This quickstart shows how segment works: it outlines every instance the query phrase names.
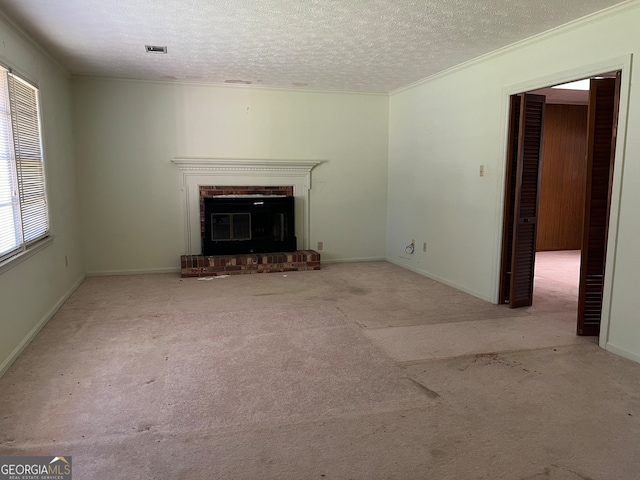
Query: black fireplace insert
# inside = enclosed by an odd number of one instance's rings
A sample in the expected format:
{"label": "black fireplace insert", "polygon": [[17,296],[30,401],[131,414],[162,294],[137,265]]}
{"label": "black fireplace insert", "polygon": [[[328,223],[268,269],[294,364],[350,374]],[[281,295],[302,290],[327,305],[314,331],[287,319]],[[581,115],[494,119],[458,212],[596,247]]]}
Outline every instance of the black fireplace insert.
{"label": "black fireplace insert", "polygon": [[253,253],[291,252],[297,249],[294,220],[294,197],[280,196],[233,195],[204,198],[204,208],[205,232],[202,240],[203,255],[219,255]]}

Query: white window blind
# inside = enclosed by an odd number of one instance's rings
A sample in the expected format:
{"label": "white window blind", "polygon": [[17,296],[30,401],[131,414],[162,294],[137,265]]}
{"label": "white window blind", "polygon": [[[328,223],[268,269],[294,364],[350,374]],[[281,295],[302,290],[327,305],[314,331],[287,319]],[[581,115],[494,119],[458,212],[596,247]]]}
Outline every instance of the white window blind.
{"label": "white window blind", "polygon": [[0,261],[23,250],[31,243],[47,235],[49,231],[49,224],[43,158],[42,154],[37,89],[4,68],[0,68]]}

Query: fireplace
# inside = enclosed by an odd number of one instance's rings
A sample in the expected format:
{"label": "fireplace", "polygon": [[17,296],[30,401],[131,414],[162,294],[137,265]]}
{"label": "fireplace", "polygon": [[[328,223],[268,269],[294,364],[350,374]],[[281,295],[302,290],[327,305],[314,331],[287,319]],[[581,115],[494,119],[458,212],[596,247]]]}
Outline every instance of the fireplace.
{"label": "fireplace", "polygon": [[[273,195],[277,194],[295,197],[295,232],[299,249],[306,250],[310,249],[310,198],[312,182],[312,170],[323,161],[316,160],[229,159],[219,158],[173,158],[172,163],[180,169],[184,216],[184,233],[185,255],[201,255],[204,226],[203,196],[256,193]],[[284,192],[282,186],[286,186]]]}
{"label": "fireplace", "polygon": [[[182,176],[183,205],[185,213],[185,238],[186,254],[181,256],[181,274],[183,278],[228,275],[319,270],[321,266],[321,257],[319,253],[309,249],[310,237],[310,215],[309,204],[311,184],[311,170],[322,161],[308,160],[292,160],[175,158],[171,161],[180,169]],[[251,196],[290,196],[295,204],[295,228],[292,220],[286,230],[294,235],[293,249],[297,246],[300,250],[289,252],[264,252],[212,255],[204,256],[203,237],[212,238],[211,233],[205,235],[205,199],[212,197]],[[242,218],[236,226],[236,237],[242,237]],[[246,241],[227,237],[227,241],[239,244]]]}
{"label": "fireplace", "polygon": [[255,253],[292,252],[297,250],[297,240],[295,234],[294,197],[282,195],[263,195],[259,194],[237,195],[222,195],[203,198],[203,228],[202,247],[204,256]]}

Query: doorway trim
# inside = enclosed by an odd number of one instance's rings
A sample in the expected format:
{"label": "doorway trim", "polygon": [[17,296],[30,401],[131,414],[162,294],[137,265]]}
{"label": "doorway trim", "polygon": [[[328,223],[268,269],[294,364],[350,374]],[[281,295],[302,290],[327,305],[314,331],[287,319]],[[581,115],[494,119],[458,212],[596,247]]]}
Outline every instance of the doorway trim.
{"label": "doorway trim", "polygon": [[505,192],[506,158],[507,159],[510,97],[513,95],[613,71],[621,71],[620,98],[618,116],[618,128],[614,161],[615,166],[613,176],[605,275],[601,324],[599,343],[601,348],[608,349],[608,344],[610,325],[611,301],[616,260],[620,205],[622,189],[622,182],[626,149],[628,108],[631,74],[632,54],[629,54],[554,73],[507,86],[502,89],[502,155],[497,165],[499,192],[496,210],[496,231],[494,239],[493,293],[494,303],[498,303],[500,277],[500,269]]}

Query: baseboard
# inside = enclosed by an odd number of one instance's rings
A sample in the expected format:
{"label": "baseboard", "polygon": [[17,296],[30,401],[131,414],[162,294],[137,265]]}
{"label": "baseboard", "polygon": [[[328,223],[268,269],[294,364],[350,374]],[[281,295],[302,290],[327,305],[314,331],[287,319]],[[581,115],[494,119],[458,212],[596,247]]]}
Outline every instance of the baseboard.
{"label": "baseboard", "polygon": [[83,274],[72,286],[44,316],[33,328],[29,333],[4,361],[0,365],[0,378],[5,374],[10,367],[24,350],[31,342],[40,331],[51,319],[68,298],[72,295],[85,279],[87,277]]}
{"label": "baseboard", "polygon": [[393,259],[388,258],[385,260],[398,266],[409,270],[413,272],[454,288],[493,304],[495,304],[495,300],[490,296],[473,290],[430,273],[413,267],[393,260]]}
{"label": "baseboard", "polygon": [[332,259],[326,260],[322,259],[321,262],[324,265],[336,264],[345,263],[370,262],[383,261],[387,260],[383,257],[364,257],[360,258],[354,258],[336,259]]}
{"label": "baseboard", "polygon": [[629,351],[617,346],[607,341],[605,349],[610,352],[617,355],[640,364],[640,355]]}
{"label": "baseboard", "polygon": [[87,276],[91,277],[98,276],[107,276],[130,275],[152,274],[171,273],[180,273],[180,267],[172,267],[170,268],[142,269],[124,270],[102,271],[93,271],[87,272]]}

